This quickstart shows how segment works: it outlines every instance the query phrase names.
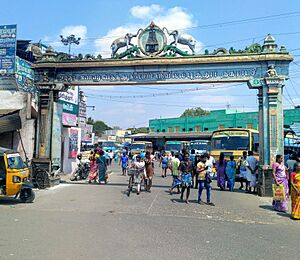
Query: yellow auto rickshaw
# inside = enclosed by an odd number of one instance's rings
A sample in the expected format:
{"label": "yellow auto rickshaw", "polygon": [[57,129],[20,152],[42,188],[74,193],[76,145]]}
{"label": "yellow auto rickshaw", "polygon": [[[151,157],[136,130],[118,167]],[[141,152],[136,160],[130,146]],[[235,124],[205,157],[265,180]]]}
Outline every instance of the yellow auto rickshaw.
{"label": "yellow auto rickshaw", "polygon": [[33,184],[29,180],[29,171],[28,167],[21,157],[19,153],[15,151],[6,148],[0,147],[0,197],[15,196],[15,198],[19,198],[21,202],[28,203],[32,203],[35,197],[34,191],[32,190]]}

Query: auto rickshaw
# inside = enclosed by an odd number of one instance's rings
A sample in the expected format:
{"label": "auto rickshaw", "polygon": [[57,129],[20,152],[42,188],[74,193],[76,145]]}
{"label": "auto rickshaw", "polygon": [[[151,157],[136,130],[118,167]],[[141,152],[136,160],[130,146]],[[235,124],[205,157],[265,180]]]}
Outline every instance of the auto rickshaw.
{"label": "auto rickshaw", "polygon": [[34,191],[32,190],[33,184],[29,180],[29,171],[28,167],[21,157],[19,153],[15,151],[6,148],[0,147],[0,197],[4,197],[15,196],[15,198],[19,198],[23,203],[30,203],[34,201],[35,195]]}

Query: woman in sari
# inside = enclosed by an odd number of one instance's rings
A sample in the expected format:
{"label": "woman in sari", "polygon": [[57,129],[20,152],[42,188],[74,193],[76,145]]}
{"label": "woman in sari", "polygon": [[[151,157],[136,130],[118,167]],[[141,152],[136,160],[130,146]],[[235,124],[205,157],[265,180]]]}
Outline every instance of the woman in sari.
{"label": "woman in sari", "polygon": [[296,163],[294,167],[294,172],[295,174],[292,181],[291,182],[291,197],[292,205],[291,218],[296,220],[300,220],[300,167],[299,163]]}
{"label": "woman in sari", "polygon": [[106,175],[107,167],[107,163],[105,155],[104,157],[104,152],[102,149],[100,152],[100,156],[97,158],[96,163],[98,164],[99,174],[99,184],[107,183],[107,173]]}
{"label": "woman in sari", "polygon": [[225,186],[226,176],[225,171],[227,164],[227,160],[226,162],[224,153],[220,153],[220,155],[219,159],[216,163],[217,175],[217,183],[218,187],[222,190],[225,190]]}
{"label": "woman in sari", "polygon": [[96,162],[96,161],[99,156],[98,152],[95,148],[94,152],[91,152],[90,155],[89,159],[90,161],[90,167],[89,178],[89,182],[90,184],[93,180],[95,184],[97,182],[98,172],[98,166]]}
{"label": "woman in sari", "polygon": [[233,191],[234,189],[235,180],[236,172],[236,163],[234,159],[234,155],[230,156],[230,161],[227,162],[226,170],[227,182],[227,186],[230,191]]}
{"label": "woman in sari", "polygon": [[275,211],[285,212],[288,211],[288,197],[289,191],[288,187],[287,170],[285,166],[284,167],[283,159],[282,155],[276,155],[276,161],[273,165],[273,183],[275,183],[277,185],[283,184],[285,193],[285,200],[275,201],[274,199],[272,204]]}

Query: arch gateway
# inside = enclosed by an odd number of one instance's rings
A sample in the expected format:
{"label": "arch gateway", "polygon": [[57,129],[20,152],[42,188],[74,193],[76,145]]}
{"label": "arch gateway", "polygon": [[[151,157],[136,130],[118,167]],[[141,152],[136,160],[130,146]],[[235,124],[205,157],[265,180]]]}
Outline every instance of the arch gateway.
{"label": "arch gateway", "polygon": [[[67,54],[54,52],[53,48],[48,48],[46,52],[33,67],[35,75],[35,83],[40,91],[40,114],[38,126],[37,149],[38,158],[42,160],[47,159],[54,164],[60,164],[60,152],[54,152],[53,147],[55,143],[61,144],[59,131],[61,130],[61,122],[55,119],[53,111],[55,107],[59,106],[57,102],[57,93],[64,90],[73,85],[98,85],[123,85],[168,84],[188,84],[245,82],[249,88],[257,91],[259,116],[260,148],[260,161],[261,169],[259,181],[259,195],[271,194],[271,164],[276,154],[283,154],[283,88],[289,72],[289,64],[293,59],[284,46],[278,47],[271,35],[267,35],[262,46],[256,43],[242,50],[220,48],[210,52],[206,49],[204,54],[195,54],[195,39],[189,35],[181,35],[177,30],[170,32],[165,28],[161,29],[152,22],[147,28],[141,29],[135,34],[128,33],[123,37],[117,39],[111,44],[112,58],[102,59],[101,55],[96,56],[90,55],[71,57]],[[178,48],[177,43],[186,45],[190,49],[189,53]],[[134,37],[138,42],[135,46],[131,41]],[[166,41],[169,36],[175,39],[171,42]]]}

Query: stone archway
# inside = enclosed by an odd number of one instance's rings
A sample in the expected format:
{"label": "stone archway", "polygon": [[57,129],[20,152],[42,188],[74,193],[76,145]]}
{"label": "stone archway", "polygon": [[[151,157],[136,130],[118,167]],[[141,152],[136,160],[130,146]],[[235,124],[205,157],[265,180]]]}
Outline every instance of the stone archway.
{"label": "stone archway", "polygon": [[[212,54],[207,51],[201,55],[189,54],[178,49],[176,45],[184,40],[179,38],[179,34],[174,32],[168,33],[176,36],[175,40],[176,44],[167,45],[165,38],[165,32],[152,23],[145,29],[140,29],[136,35],[129,34],[123,39],[118,39],[113,44],[120,48],[126,46],[126,50],[119,54],[113,49],[113,58],[103,60],[101,56],[95,57],[91,55],[71,57],[65,54],[54,52],[50,47],[40,60],[33,67],[35,74],[35,83],[49,103],[40,109],[41,117],[40,116],[39,142],[38,153],[40,158],[54,159],[51,155],[51,135],[53,127],[52,116],[56,93],[71,85],[127,85],[150,84],[186,84],[247,82],[249,89],[258,89],[259,113],[260,151],[260,165],[265,169],[267,178],[271,179],[270,167],[272,160],[276,154],[283,154],[283,116],[282,95],[284,83],[288,78],[289,64],[293,59],[284,47],[278,48],[273,37],[269,34],[265,39],[263,45],[253,44],[243,50],[236,50],[232,47],[228,51],[222,48],[222,52],[215,50]],[[139,45],[133,46],[126,41],[126,37],[139,37]],[[263,183],[261,193],[265,194],[265,188]],[[185,44],[193,46],[190,41]],[[124,44],[116,45],[124,40]]]}

